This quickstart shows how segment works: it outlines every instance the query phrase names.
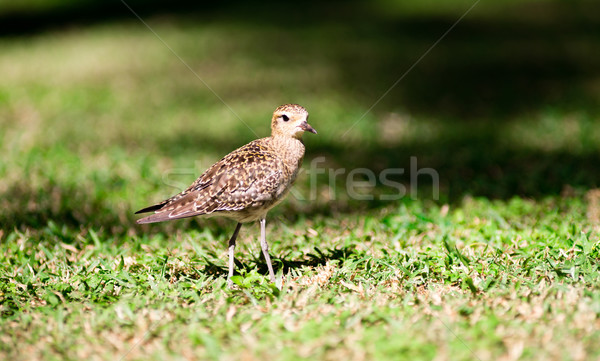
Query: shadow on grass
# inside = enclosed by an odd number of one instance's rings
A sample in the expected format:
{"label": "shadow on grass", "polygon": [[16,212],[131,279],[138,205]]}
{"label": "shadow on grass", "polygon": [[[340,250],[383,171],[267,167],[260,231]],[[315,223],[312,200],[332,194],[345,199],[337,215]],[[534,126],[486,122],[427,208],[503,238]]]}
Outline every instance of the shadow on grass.
{"label": "shadow on grass", "polygon": [[[330,248],[323,251],[316,247],[313,253],[306,254],[302,260],[294,260],[290,259],[290,255],[283,255],[280,259],[271,255],[273,267],[276,274],[282,267],[284,273],[288,273],[291,269],[295,269],[305,267],[315,267],[322,266],[333,260],[344,261],[356,253],[356,248],[352,246],[347,246],[340,248]],[[256,268],[261,273],[268,275],[268,269],[261,252],[259,255],[254,255],[253,259],[242,263],[238,258],[235,259],[236,271],[237,275],[239,270],[244,270],[246,273]],[[227,277],[228,269],[215,264],[207,260],[204,261],[208,264],[201,270],[197,271],[217,277]]]}
{"label": "shadow on grass", "polygon": [[166,2],[158,0],[141,1],[137,0],[117,1],[107,1],[93,0],[81,1],[59,0],[49,0],[45,7],[38,4],[32,4],[28,7],[22,6],[6,6],[0,7],[0,36],[23,35],[31,35],[46,31],[68,28],[86,26],[93,24],[136,17],[125,4],[131,7],[138,15],[145,16],[163,14],[180,14],[190,12],[209,11],[215,7],[215,2],[201,1],[188,1]]}
{"label": "shadow on grass", "polygon": [[[465,131],[440,132],[439,136],[406,143],[397,142],[391,143],[373,142],[357,145],[350,141],[345,144],[324,142],[315,137],[308,140],[304,166],[306,173],[301,176],[297,184],[306,201],[296,202],[305,213],[329,215],[333,212],[358,212],[383,206],[391,202],[382,199],[381,194],[392,195],[399,194],[398,189],[382,184],[380,177],[385,169],[404,169],[404,174],[391,179],[402,184],[406,189],[406,196],[411,196],[410,192],[413,187],[421,200],[432,200],[434,195],[434,179],[422,171],[425,167],[435,170],[439,176],[439,202],[460,202],[465,195],[504,199],[520,196],[538,199],[550,195],[558,195],[566,187],[590,189],[600,186],[600,157],[595,145],[582,142],[580,151],[548,150],[514,146],[502,138],[502,133],[507,132],[506,125],[481,124],[471,133]],[[159,153],[168,156],[176,156],[182,151],[191,154],[198,151],[198,144],[207,145],[212,152],[225,154],[242,143],[205,138],[202,133],[190,133],[161,141]],[[357,181],[365,180],[358,177],[347,177],[350,171],[357,168],[370,169],[376,177],[372,189],[367,193],[374,196],[369,200],[353,200],[348,194],[348,180],[353,179]],[[337,199],[325,200],[319,194],[330,187],[336,189]],[[311,169],[311,161],[320,157],[324,160],[319,163],[319,169]],[[320,172],[316,177],[316,184],[312,183],[310,171]],[[186,175],[192,183],[194,176]],[[415,163],[411,165],[411,157],[415,157]],[[340,175],[332,176],[330,172],[336,172]],[[314,194],[314,188],[318,189],[320,193]],[[585,139],[584,129],[580,138]],[[315,199],[309,198],[312,191]]]}
{"label": "shadow on grass", "polygon": [[[34,188],[25,182],[10,185],[0,196],[0,224],[3,230],[10,232],[15,229],[22,231],[27,230],[42,230],[46,229],[53,233],[60,228],[65,227],[72,230],[92,229],[96,231],[110,235],[124,234],[131,225],[133,217],[108,205],[107,203],[91,193],[89,189],[50,183]],[[65,237],[61,240],[67,242],[75,240],[76,232],[59,232]]]}
{"label": "shadow on grass", "polygon": [[[600,158],[596,152],[573,153],[566,151],[539,151],[506,147],[495,143],[493,138],[475,136],[458,139],[427,143],[388,147],[376,146],[363,147],[362,152],[354,152],[350,149],[322,146],[311,150],[312,154],[321,155],[336,164],[335,169],[347,168],[346,174],[353,168],[367,168],[380,175],[383,170],[391,168],[404,169],[406,173],[396,180],[404,185],[409,194],[411,187],[418,187],[417,198],[423,200],[433,200],[435,192],[434,178],[423,171],[426,167],[432,169],[439,175],[440,202],[459,203],[465,195],[486,197],[494,199],[507,199],[516,196],[538,199],[551,195],[558,195],[567,187],[590,189],[600,186]],[[377,186],[380,193],[394,195],[397,189],[382,184],[377,180]],[[371,203],[376,207],[389,202],[379,201],[375,195]],[[415,157],[416,168],[411,163],[410,157]],[[338,189],[344,190],[345,183],[339,183]],[[325,176],[323,181],[326,185],[330,180]]]}
{"label": "shadow on grass", "polygon": [[[600,57],[600,13],[590,11],[594,2],[587,1],[563,2],[549,1],[514,6],[497,16],[467,17],[385,96],[375,109],[362,122],[379,122],[386,115],[377,113],[379,108],[434,120],[439,134],[405,143],[401,141],[383,142],[375,135],[356,143],[341,136],[357,119],[349,119],[337,135],[347,142],[324,143],[316,138],[307,141],[307,160],[324,155],[328,165],[340,169],[368,168],[377,173],[390,168],[403,168],[407,172],[397,180],[410,187],[410,157],[417,157],[419,168],[433,168],[439,173],[441,201],[454,202],[467,195],[506,199],[515,196],[538,198],[559,194],[565,186],[592,188],[600,186],[600,165],[599,148],[591,134],[600,111],[600,71],[593,59]],[[361,104],[367,109],[455,22],[456,16],[403,16],[370,11],[365,3],[357,1],[338,14],[314,13],[314,5],[300,9],[284,27],[267,31],[247,45],[256,54],[284,53],[293,66],[298,66],[300,62],[333,64],[339,75],[337,82],[344,99]],[[581,121],[573,125],[580,145],[555,148],[552,143],[560,140],[561,135],[548,139],[546,146],[529,147],[512,129],[521,122],[536,119],[540,113],[554,113],[565,119],[570,114],[581,115]],[[225,154],[233,148],[233,143],[207,139],[201,134],[189,133],[158,141],[159,150],[170,156],[197,151],[198,144],[206,144],[215,152]],[[368,202],[316,202],[309,212],[326,213],[330,207],[349,212],[379,207],[385,203],[374,199]],[[257,17],[241,17],[234,11],[227,16],[254,30],[262,20],[273,18],[266,6],[255,9]],[[419,194],[431,194],[432,180],[422,176],[418,183]],[[319,182],[327,186],[333,183],[327,176],[320,176]],[[317,110],[309,109],[318,128]],[[376,183],[382,192],[392,191]],[[568,120],[560,119],[558,128]],[[195,12],[190,18],[203,16]],[[514,144],[514,136],[522,144]],[[388,132],[383,125],[382,134]]]}
{"label": "shadow on grass", "polygon": [[[505,139],[508,127],[529,114],[553,108],[560,113],[581,112],[594,121],[600,112],[599,97],[600,69],[596,63],[600,55],[600,16],[593,1],[549,1],[514,6],[507,12],[480,18],[468,16],[374,108],[375,117],[381,119],[378,108],[434,118],[442,131],[438,136],[416,141],[384,143],[377,139],[357,144],[351,142],[330,144],[310,140],[306,161],[324,155],[330,167],[347,170],[364,167],[377,173],[388,168],[410,169],[410,156],[417,157],[419,168],[432,167],[439,173],[442,201],[455,202],[467,195],[506,199],[516,195],[537,198],[558,194],[567,185],[584,188],[600,187],[600,162],[597,144],[589,142],[578,150],[550,150],[516,147]],[[167,16],[167,21],[201,23],[207,19],[239,24],[250,29],[267,29],[241,49],[245,56],[261,61],[274,52],[284,55],[295,70],[305,62],[333,64],[337,72],[334,80],[342,98],[367,110],[458,18],[454,15],[411,16],[372,10],[365,2],[353,1],[340,10],[339,3],[308,2],[303,6],[267,3],[226,8],[215,2],[148,2],[128,1],[143,16]],[[99,227],[111,234],[122,234],[135,223],[129,210],[117,210],[84,188],[51,185],[38,189],[29,189],[26,184],[13,184],[0,195],[4,209],[0,214],[0,223],[5,227],[23,226],[39,229],[50,221],[75,227]],[[118,19],[137,19],[119,2],[86,1],[82,4],[67,1],[52,10],[0,15],[0,35],[27,35],[72,25],[80,26]],[[165,154],[197,151],[198,143],[204,143],[224,154],[243,142],[219,143],[200,134],[184,134],[173,138],[160,140],[159,149]],[[305,213],[331,215],[333,209],[338,212],[360,212],[390,204],[376,198],[370,201],[344,202],[333,200],[318,200],[302,209]],[[431,180],[424,176],[416,187],[425,196],[432,186]],[[318,178],[319,186],[328,187],[332,182],[325,175]],[[410,175],[405,174],[397,180],[410,187]],[[196,222],[180,223],[176,227],[198,227]],[[159,232],[168,231],[173,224],[153,228]],[[392,191],[377,183],[373,189],[384,192]],[[289,205],[284,208],[286,215],[297,211]],[[582,127],[579,131],[583,140],[587,131]],[[286,13],[284,21],[273,21]],[[357,119],[348,119],[348,127]],[[367,117],[364,122],[377,121]]]}
{"label": "shadow on grass", "polygon": [[[572,109],[591,108],[597,115],[599,111],[598,84],[600,70],[595,61],[600,55],[600,16],[594,0],[526,2],[494,8],[484,3],[479,4],[395,87],[381,101],[379,108],[400,108],[415,113],[441,117],[453,116],[452,121],[484,118],[495,123],[499,118],[558,105]],[[307,1],[302,6],[270,1],[259,3],[232,2],[180,1],[176,2],[129,0],[127,4],[145,19],[159,19],[176,24],[202,24],[208,21],[237,25],[253,31],[264,31],[246,44],[239,44],[238,52],[258,62],[266,62],[271,53],[284,54],[291,68],[314,63],[334,64],[339,74],[335,79],[345,98],[357,101],[367,109],[427,51],[469,7],[457,2],[453,11],[437,13],[432,11],[410,15],[399,10],[387,11],[384,4],[361,1],[345,1],[342,8],[339,1]],[[24,35],[117,20],[139,20],[121,1],[86,1],[56,0],[52,6],[0,12],[0,35]],[[475,17],[479,10],[489,14]],[[280,18],[285,13],[285,21],[273,21]]]}
{"label": "shadow on grass", "polygon": [[[227,237],[232,223],[225,220],[211,220],[210,223],[193,219],[186,219],[173,222],[165,222],[151,226],[137,225],[134,221],[138,218],[126,203],[112,204],[104,200],[103,196],[94,194],[93,190],[83,187],[60,185],[49,182],[43,186],[33,187],[25,182],[10,185],[5,191],[0,193],[0,229],[7,234],[15,230],[23,232],[27,231],[44,232],[51,236],[56,236],[58,241],[69,243],[75,242],[77,236],[87,237],[89,230],[93,230],[99,237],[100,241],[113,242],[116,236],[159,233],[174,234],[178,229],[195,230],[199,231],[206,227],[210,227],[211,231],[216,237],[223,238]],[[125,237],[119,241],[126,241]]]}
{"label": "shadow on grass", "polygon": [[[384,201],[380,195],[394,195],[397,190],[377,182],[369,191],[374,197],[370,200],[351,199],[347,193],[346,176],[351,169],[364,167],[373,170],[376,175],[386,168],[402,168],[411,173],[410,156],[417,157],[419,169],[432,168],[439,174],[440,188],[440,198],[437,202],[459,203],[465,195],[478,196],[499,199],[508,199],[516,195],[538,199],[551,195],[557,195],[567,187],[588,189],[600,187],[600,161],[597,153],[542,152],[530,150],[512,149],[494,143],[494,139],[479,134],[475,136],[433,141],[420,144],[385,146],[375,144],[363,147],[359,153],[351,148],[322,144],[313,145],[308,149],[307,162],[318,156],[326,157],[330,168],[318,176],[316,184],[310,185],[311,175],[302,175],[296,187],[301,195],[308,196],[313,186],[319,191],[316,199],[296,200],[286,202],[270,212],[269,217],[282,216],[289,222],[294,222],[302,214],[309,218],[316,216],[334,217],[343,214],[357,213],[397,204],[403,200]],[[50,222],[73,229],[93,229],[106,235],[173,233],[178,229],[197,230],[209,227],[216,237],[226,239],[232,230],[233,223],[225,219],[204,220],[188,219],[142,227],[135,224],[136,217],[125,199],[119,204],[110,204],[87,188],[52,184],[34,188],[24,182],[11,185],[0,194],[0,224],[4,230],[22,229],[43,230]],[[418,175],[417,198],[424,201],[433,199],[433,189],[432,178],[427,175]],[[337,199],[323,199],[321,194],[335,184]],[[411,179],[409,173],[394,180],[404,185],[410,193]],[[344,176],[332,179],[328,173],[330,169],[346,169]]]}

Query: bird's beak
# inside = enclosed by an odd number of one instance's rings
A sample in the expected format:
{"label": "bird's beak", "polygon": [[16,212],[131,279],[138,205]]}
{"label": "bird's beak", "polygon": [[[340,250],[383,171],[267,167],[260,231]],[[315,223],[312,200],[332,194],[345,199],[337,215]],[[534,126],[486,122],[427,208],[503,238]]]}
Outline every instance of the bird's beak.
{"label": "bird's beak", "polygon": [[299,125],[302,130],[310,132],[314,134],[317,134],[317,131],[305,121]]}

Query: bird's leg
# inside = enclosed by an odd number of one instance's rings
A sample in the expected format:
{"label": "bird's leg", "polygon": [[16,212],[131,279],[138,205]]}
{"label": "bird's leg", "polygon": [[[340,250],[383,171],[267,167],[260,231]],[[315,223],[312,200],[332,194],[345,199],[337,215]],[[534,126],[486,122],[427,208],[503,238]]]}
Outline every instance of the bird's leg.
{"label": "bird's leg", "polygon": [[262,218],[260,221],[261,232],[260,241],[263,254],[269,271],[270,279],[271,282],[275,283],[275,277],[273,269],[271,262],[270,256],[268,252],[268,247],[269,249],[266,239],[266,231],[265,227],[266,223],[266,219]]}
{"label": "bird's leg", "polygon": [[232,288],[233,284],[232,280],[231,282],[231,278],[233,275],[235,266],[234,261],[234,252],[236,244],[236,239],[240,230],[242,223],[238,223],[232,236],[229,241],[229,246],[228,250],[229,258],[229,267],[228,272],[227,283],[229,288]]}

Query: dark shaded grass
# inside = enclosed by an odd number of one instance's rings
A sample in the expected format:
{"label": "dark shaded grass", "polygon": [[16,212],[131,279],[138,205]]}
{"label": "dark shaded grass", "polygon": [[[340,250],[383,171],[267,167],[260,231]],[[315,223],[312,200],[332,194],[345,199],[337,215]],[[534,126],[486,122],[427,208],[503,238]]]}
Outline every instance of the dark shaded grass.
{"label": "dark shaded grass", "polygon": [[[518,148],[503,140],[507,126],[541,110],[556,108],[560,113],[581,112],[593,123],[598,114],[598,70],[592,59],[598,58],[600,36],[597,16],[588,11],[593,2],[578,1],[568,5],[560,2],[546,2],[542,5],[529,4],[514,6],[498,17],[477,16],[477,8],[396,87],[386,96],[373,112],[379,116],[378,109],[388,109],[436,119],[442,132],[436,138],[404,144],[400,142],[384,144],[376,139],[358,142],[339,142],[309,141],[308,159],[323,155],[329,163],[339,168],[368,167],[377,172],[386,168],[409,168],[409,156],[418,156],[419,166],[435,168],[439,173],[444,201],[455,202],[468,195],[507,199],[515,195],[537,198],[559,193],[566,185],[584,188],[599,187],[600,169],[597,146],[589,143],[580,151],[566,149],[546,152]],[[252,49],[257,61],[280,63],[277,53],[285,53],[295,66],[304,61],[312,63],[324,60],[335,64],[341,75],[336,81],[346,100],[369,106],[454,22],[454,15],[406,18],[399,14],[385,14],[357,0],[346,5],[343,12],[333,3],[323,6],[311,2],[291,13],[286,5],[265,4],[252,7],[252,16],[246,15],[247,7],[237,4],[226,11],[215,4],[185,2],[174,4],[152,2],[143,6],[136,2],[129,3],[143,15],[169,14],[168,21],[184,23],[198,23],[210,18],[214,21],[225,21],[253,28],[274,28],[261,39],[253,39],[242,52]],[[115,17],[134,18],[121,3],[88,1],[84,4],[65,2],[55,8],[29,14],[21,11],[7,14],[5,34],[21,31],[25,34],[70,24],[81,26],[89,20],[98,22],[113,21]],[[85,189],[49,184],[43,187],[45,193],[72,194],[92,209],[85,215],[73,216],[76,210],[66,209],[58,203],[41,205],[35,214],[25,209],[22,214],[12,214],[5,224],[21,222],[39,226],[51,218],[63,219],[68,224],[89,223],[96,212],[104,213],[102,201],[87,194]],[[197,152],[200,143],[203,150],[223,154],[251,139],[253,134],[237,134],[235,140],[222,141],[206,138],[200,133],[182,133],[173,137],[153,140],[158,146],[157,155],[170,157]],[[18,184],[7,187],[5,196],[18,195],[23,199],[44,198],[40,191]],[[331,204],[327,205],[342,211],[362,210],[384,205],[376,201],[359,207]],[[277,13],[288,13],[286,26],[264,25],[263,20],[275,18]],[[109,227],[115,224],[115,220],[99,221],[101,226]],[[344,124],[349,127],[357,120],[349,117]],[[423,189],[431,189],[427,179],[423,179]],[[369,115],[362,122],[376,122]]]}
{"label": "dark shaded grass", "polygon": [[[415,113],[461,121],[471,119],[496,123],[508,117],[554,105],[573,110],[584,109],[598,115],[596,86],[599,73],[594,60],[599,55],[600,17],[594,10],[594,1],[542,1],[499,7],[483,4],[477,7],[397,87],[382,100],[382,108],[401,107]],[[301,6],[268,2],[249,5],[242,2],[216,3],[184,1],[173,3],[128,1],[128,5],[145,18],[160,16],[175,24],[214,22],[224,22],[254,29],[274,29],[270,33],[238,50],[246,53],[250,48],[259,61],[276,63],[283,60],[278,54],[285,54],[285,61],[317,62],[324,59],[335,62],[342,75],[339,87],[361,104],[370,105],[402,75],[455,21],[466,9],[459,2],[448,15],[406,16],[400,12],[380,10],[384,5],[360,1],[342,2],[308,2]],[[57,27],[78,26],[136,18],[121,2],[89,1],[83,2],[59,1],[41,11],[8,10],[1,22],[5,34],[32,34]],[[285,21],[274,25],[271,19],[278,19],[285,13]],[[493,17],[491,11],[502,15]]]}

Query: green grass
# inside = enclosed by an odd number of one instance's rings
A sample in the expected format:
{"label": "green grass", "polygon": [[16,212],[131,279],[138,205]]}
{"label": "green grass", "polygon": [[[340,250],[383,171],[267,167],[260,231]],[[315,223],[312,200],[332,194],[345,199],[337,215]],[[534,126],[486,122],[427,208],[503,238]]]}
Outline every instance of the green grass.
{"label": "green grass", "polygon": [[504,202],[470,198],[455,207],[425,207],[415,201],[375,212],[335,219],[320,216],[290,224],[274,222],[268,228],[276,264],[283,283],[282,291],[267,283],[254,228],[243,233],[238,258],[244,264],[235,280],[240,290],[227,290],[225,282],[225,236],[206,230],[179,230],[175,233],[104,238],[92,229],[76,232],[51,223],[36,236],[15,232],[3,239],[2,308],[2,352],[7,358],[36,357],[47,359],[75,359],[96,356],[113,359],[127,354],[130,359],[193,357],[208,358],[293,359],[297,358],[416,359],[497,359],[503,356],[527,359],[567,359],[594,358],[600,356],[598,321],[600,310],[599,231],[586,222],[583,203],[572,199],[533,202],[517,198]]}
{"label": "green grass", "polygon": [[[91,25],[74,22],[70,26],[38,25],[45,31],[0,36],[0,359],[81,360],[279,359],[418,360],[575,360],[600,359],[600,161],[598,75],[595,62],[600,34],[591,30],[596,20],[583,1],[568,9],[562,2],[530,2],[513,9],[481,4],[373,109],[357,122],[369,108],[438,38],[470,4],[462,1],[438,8],[407,3],[386,10],[386,1],[370,7],[357,1],[342,12],[334,5],[294,9],[285,25],[272,21],[273,10],[257,7],[255,20],[245,17],[247,9],[180,12],[149,10],[143,16],[160,37],[235,111],[235,115],[136,18],[94,19]],[[186,220],[147,226],[136,226],[133,211],[178,192],[220,156],[256,137],[267,135],[270,114],[277,105],[294,101],[307,107],[318,136],[307,135],[305,169],[288,200],[269,214],[266,228],[279,284],[268,284],[255,224],[243,226],[238,243],[236,290],[226,289],[226,244],[235,224],[224,219]],[[409,186],[410,157],[417,157],[419,168],[433,167],[440,175],[440,200],[432,199],[432,185],[425,176],[401,199],[385,200],[393,189],[378,181],[360,190],[374,200],[354,200],[345,189],[348,171],[366,167],[378,174],[393,167],[408,170],[393,180]],[[310,162],[319,156],[326,172],[312,181]],[[344,175],[329,183],[329,170],[344,170]],[[523,12],[544,8],[525,20]],[[69,8],[69,1],[56,1],[57,6]],[[43,6],[35,19],[44,20]]]}

